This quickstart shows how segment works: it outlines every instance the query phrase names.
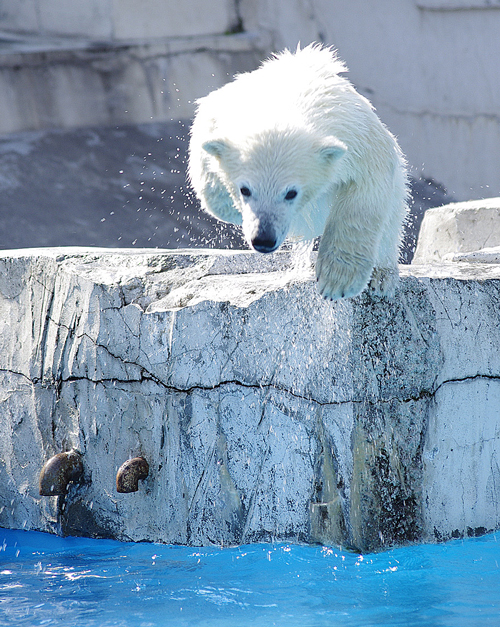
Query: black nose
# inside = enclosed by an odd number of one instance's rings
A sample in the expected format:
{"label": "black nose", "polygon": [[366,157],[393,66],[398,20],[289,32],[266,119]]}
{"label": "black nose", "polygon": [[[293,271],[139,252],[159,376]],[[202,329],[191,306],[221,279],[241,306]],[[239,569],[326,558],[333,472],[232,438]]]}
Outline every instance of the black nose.
{"label": "black nose", "polygon": [[251,244],[253,248],[257,251],[261,253],[269,253],[274,251],[277,247],[277,243],[276,238],[262,237],[258,236],[251,240]]}

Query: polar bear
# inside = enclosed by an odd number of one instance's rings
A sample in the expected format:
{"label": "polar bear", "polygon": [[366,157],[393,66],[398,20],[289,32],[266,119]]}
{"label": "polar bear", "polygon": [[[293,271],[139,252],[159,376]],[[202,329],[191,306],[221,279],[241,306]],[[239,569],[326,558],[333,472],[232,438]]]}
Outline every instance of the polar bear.
{"label": "polar bear", "polygon": [[331,300],[356,296],[367,287],[380,295],[392,295],[398,280],[398,259],[402,228],[407,210],[407,180],[405,160],[395,138],[381,122],[369,101],[358,93],[347,79],[338,75],[347,69],[333,49],[313,44],[294,53],[287,50],[266,61],[255,71],[235,76],[234,80],[199,100],[191,130],[188,176],[203,208],[220,220],[242,225],[244,236],[252,248],[263,253],[274,252],[287,237],[309,239],[321,236],[316,266],[319,293]]}

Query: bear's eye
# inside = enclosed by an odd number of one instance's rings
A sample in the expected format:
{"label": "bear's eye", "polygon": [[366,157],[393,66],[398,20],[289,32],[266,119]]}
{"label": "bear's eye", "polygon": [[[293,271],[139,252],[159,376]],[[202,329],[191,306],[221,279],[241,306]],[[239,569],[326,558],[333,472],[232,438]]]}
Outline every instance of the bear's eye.
{"label": "bear's eye", "polygon": [[294,189],[291,189],[286,193],[285,198],[286,200],[290,200],[294,199],[297,195],[298,192]]}
{"label": "bear's eye", "polygon": [[251,192],[249,188],[245,186],[244,186],[240,188],[240,191],[243,196],[249,197],[251,196]]}

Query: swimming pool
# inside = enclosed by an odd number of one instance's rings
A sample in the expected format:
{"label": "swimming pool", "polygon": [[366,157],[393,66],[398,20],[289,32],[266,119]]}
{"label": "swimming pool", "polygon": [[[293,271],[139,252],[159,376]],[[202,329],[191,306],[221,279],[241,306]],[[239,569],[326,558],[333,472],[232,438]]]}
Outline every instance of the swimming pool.
{"label": "swimming pool", "polygon": [[47,534],[0,529],[0,625],[4,626],[125,627],[187,626],[212,627],[234,626],[341,627],[389,626],[414,627],[471,627],[500,625],[500,534],[436,545],[425,545],[396,549],[377,554],[359,555],[334,547],[258,544],[225,549],[184,547],[56,537]]}

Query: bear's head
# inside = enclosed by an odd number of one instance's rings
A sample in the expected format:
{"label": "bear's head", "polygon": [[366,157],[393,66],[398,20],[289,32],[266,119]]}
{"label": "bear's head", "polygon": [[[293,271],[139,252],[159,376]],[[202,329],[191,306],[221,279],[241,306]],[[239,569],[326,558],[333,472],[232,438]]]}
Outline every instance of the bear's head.
{"label": "bear's head", "polygon": [[216,159],[220,178],[229,192],[235,207],[241,213],[244,236],[251,247],[262,253],[273,252],[281,245],[292,227],[295,235],[310,237],[312,232],[298,232],[293,223],[306,222],[311,214],[311,203],[341,178],[339,163],[348,148],[334,136],[319,138],[310,133],[293,129],[274,129],[234,140],[216,139],[205,142],[202,148]]}

